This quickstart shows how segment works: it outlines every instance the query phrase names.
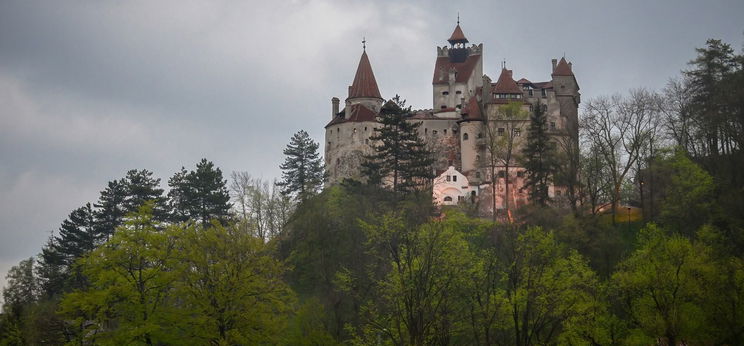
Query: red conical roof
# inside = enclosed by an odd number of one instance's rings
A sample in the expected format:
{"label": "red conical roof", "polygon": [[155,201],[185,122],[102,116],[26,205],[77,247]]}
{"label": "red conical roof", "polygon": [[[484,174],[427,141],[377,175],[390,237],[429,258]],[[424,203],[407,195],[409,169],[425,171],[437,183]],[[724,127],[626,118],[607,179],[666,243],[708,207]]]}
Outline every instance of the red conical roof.
{"label": "red conical roof", "polygon": [[512,75],[512,71],[505,68],[503,68],[499,77],[498,81],[495,83],[493,92],[498,93],[502,93],[506,94],[508,93],[517,94],[521,94],[522,90],[519,86],[513,79]]}
{"label": "red conical roof", "polygon": [[571,68],[565,59],[565,57],[563,57],[559,62],[556,67],[552,74],[552,75],[559,76],[574,76],[574,75]]}
{"label": "red conical roof", "polygon": [[366,97],[382,99],[378,87],[369,59],[365,50],[361,57],[353,83],[349,88],[349,93],[348,98],[362,98]]}
{"label": "red conical roof", "polygon": [[461,43],[467,43],[468,41],[463,32],[459,24],[460,23],[458,23],[453,32],[451,36],[448,40],[451,44],[463,42]]}

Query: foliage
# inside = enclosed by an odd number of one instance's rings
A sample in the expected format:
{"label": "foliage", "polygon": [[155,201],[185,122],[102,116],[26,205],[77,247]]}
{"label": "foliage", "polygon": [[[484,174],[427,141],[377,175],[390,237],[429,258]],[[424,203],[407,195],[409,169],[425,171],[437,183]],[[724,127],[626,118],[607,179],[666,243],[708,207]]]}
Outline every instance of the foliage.
{"label": "foliage", "polygon": [[196,165],[196,170],[188,172],[183,168],[171,177],[168,183],[171,188],[168,195],[173,214],[172,221],[199,220],[202,225],[207,225],[213,218],[225,223],[229,218],[231,205],[228,191],[220,169],[215,167],[211,161],[203,159]]}
{"label": "foliage", "polygon": [[319,145],[311,139],[306,131],[302,130],[295,133],[284,151],[285,159],[284,163],[280,167],[282,170],[282,180],[278,185],[282,187],[284,194],[293,196],[300,201],[304,201],[313,195],[317,193],[325,179],[325,173],[322,161],[318,152]]}
{"label": "foliage", "polygon": [[382,107],[380,116],[378,120],[381,126],[373,128],[375,133],[369,139],[377,144],[373,145],[374,154],[364,156],[363,172],[369,184],[376,185],[389,185],[394,192],[409,192],[415,190],[424,190],[432,185],[430,180],[434,178],[432,166],[434,162],[431,153],[419,136],[418,129],[422,123],[407,120],[410,115],[410,107],[405,107],[405,101],[396,96]]}
{"label": "foliage", "polygon": [[525,187],[530,188],[530,196],[532,201],[538,205],[545,206],[549,202],[548,189],[557,171],[558,163],[556,160],[557,151],[555,149],[555,143],[551,142],[551,137],[548,132],[547,119],[547,115],[539,103],[533,104],[533,111],[531,115],[526,144],[523,148],[521,154],[523,165],[527,174],[525,181]]}

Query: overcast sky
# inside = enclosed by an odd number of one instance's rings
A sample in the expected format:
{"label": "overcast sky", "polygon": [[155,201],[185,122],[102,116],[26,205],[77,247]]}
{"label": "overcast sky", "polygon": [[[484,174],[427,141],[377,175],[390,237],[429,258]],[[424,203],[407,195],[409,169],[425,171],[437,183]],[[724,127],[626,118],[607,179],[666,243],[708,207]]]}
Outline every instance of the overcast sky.
{"label": "overcast sky", "polygon": [[283,148],[293,133],[303,128],[321,143],[324,125],[330,120],[330,99],[334,96],[344,99],[360,56],[362,36],[367,38],[367,49],[383,98],[400,94],[415,108],[431,108],[431,84],[437,45],[444,45],[454,27],[458,10],[464,32],[472,43],[484,43],[484,72],[495,80],[502,60],[519,77],[541,82],[550,78],[550,59],[565,55],[572,63],[584,99],[640,87],[659,89],[682,69],[707,38],[721,38],[741,52],[744,26],[744,1],[596,1],[331,1],[196,1],[192,0],[78,1],[0,0],[0,276],[0,285],[4,285],[4,272],[24,258],[37,254],[51,231],[55,231],[71,210],[95,200],[108,181],[122,177],[128,169],[150,169],[164,182],[182,166],[191,167],[204,156],[225,172],[242,171],[267,179],[278,177]]}

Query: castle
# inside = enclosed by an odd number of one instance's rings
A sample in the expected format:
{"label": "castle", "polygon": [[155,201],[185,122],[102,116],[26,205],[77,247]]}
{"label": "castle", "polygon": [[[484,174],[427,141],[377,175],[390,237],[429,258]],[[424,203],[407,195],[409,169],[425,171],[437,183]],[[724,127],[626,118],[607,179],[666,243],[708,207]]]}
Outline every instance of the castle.
{"label": "castle", "polygon": [[[497,158],[501,165],[494,169],[484,163],[492,151],[487,150],[489,136],[511,136],[513,156],[517,156],[525,143],[530,111],[538,104],[547,113],[548,132],[555,142],[571,146],[578,146],[578,107],[580,100],[579,88],[570,63],[564,58],[552,59],[551,80],[535,83],[524,78],[515,81],[512,71],[503,66],[495,84],[483,71],[483,44],[470,45],[458,22],[449,40],[449,46],[438,47],[432,82],[432,109],[418,110],[407,120],[421,123],[419,133],[436,155],[436,176],[433,189],[434,198],[438,204],[454,204],[464,200],[490,200],[483,205],[491,205],[494,198],[490,184],[495,181],[497,186],[496,209],[505,208],[507,197],[509,206],[518,206],[528,203],[528,194],[524,186],[525,173],[518,160],[512,159],[507,170],[503,166],[504,158]],[[343,109],[339,110],[340,99],[332,97],[332,118],[325,128],[325,161],[329,177],[328,184],[336,184],[347,178],[361,180],[361,166],[364,155],[373,152],[370,137],[379,125],[377,118],[385,101],[380,94],[370,61],[365,49],[362,54],[353,82],[349,88]],[[510,118],[502,116],[505,105],[515,106],[521,109],[522,118]],[[565,187],[551,186],[548,194],[554,199],[566,193]],[[510,193],[504,194],[507,175]],[[491,172],[499,175],[492,180]]]}

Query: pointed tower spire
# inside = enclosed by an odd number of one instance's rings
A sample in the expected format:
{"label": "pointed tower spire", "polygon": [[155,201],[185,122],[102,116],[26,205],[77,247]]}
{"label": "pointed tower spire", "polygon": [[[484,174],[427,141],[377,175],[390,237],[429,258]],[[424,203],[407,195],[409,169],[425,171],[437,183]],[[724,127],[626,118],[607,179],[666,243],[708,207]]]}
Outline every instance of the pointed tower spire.
{"label": "pointed tower spire", "polygon": [[451,36],[448,40],[449,43],[453,45],[460,43],[465,44],[463,43],[468,43],[468,41],[463,32],[460,26],[459,21],[459,13],[458,15],[458,19],[457,24]]}
{"label": "pointed tower spire", "polygon": [[349,92],[348,99],[359,98],[375,98],[382,99],[369,59],[366,52],[366,39],[362,42],[365,46],[352,84],[349,88]]}

